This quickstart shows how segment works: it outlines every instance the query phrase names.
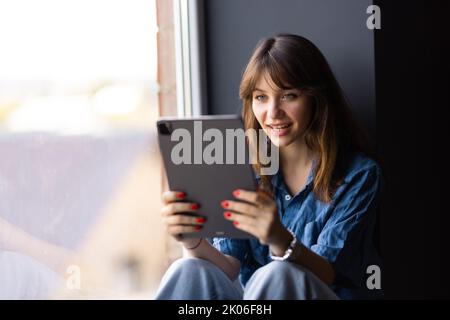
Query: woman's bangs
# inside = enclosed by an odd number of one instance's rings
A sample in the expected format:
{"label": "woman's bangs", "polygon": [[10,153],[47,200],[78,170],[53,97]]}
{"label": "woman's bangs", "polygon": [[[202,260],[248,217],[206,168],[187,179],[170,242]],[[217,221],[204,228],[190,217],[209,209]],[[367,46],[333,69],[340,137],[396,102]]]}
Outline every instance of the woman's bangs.
{"label": "woman's bangs", "polygon": [[251,67],[247,69],[244,75],[242,83],[243,85],[240,92],[241,99],[252,99],[253,90],[254,91],[259,80],[264,73],[264,68],[261,64],[260,61],[256,61],[250,65],[249,66]]}
{"label": "woman's bangs", "polygon": [[295,88],[300,89],[307,86],[304,77],[300,74],[295,73],[288,65],[293,65],[286,56],[283,60],[283,55],[277,56],[275,52],[271,52],[267,52],[261,57],[252,61],[248,66],[244,74],[240,94],[242,99],[251,99],[254,91],[261,77],[265,77],[269,85],[275,85],[276,87],[271,89],[277,90],[279,89],[284,90]]}
{"label": "woman's bangs", "polygon": [[266,79],[270,85],[271,82],[277,86],[277,88],[271,88],[274,89],[280,89],[285,90],[295,88],[299,88],[303,87],[303,81],[300,81],[299,77],[300,75],[293,74],[286,64],[286,61],[283,61],[283,59],[276,59],[273,54],[268,53],[266,60],[264,64],[265,75],[269,77],[269,79]]}

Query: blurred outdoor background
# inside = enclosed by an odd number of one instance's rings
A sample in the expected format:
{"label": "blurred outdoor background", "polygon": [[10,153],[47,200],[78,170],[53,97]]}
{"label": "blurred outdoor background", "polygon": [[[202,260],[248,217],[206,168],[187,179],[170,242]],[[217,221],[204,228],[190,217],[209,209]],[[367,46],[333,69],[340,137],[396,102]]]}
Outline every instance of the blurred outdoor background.
{"label": "blurred outdoor background", "polygon": [[159,114],[161,87],[158,83],[157,5],[155,0],[0,0],[0,299],[69,298],[134,298],[151,299],[170,259],[159,215],[160,205],[161,173],[156,137],[155,122]]}

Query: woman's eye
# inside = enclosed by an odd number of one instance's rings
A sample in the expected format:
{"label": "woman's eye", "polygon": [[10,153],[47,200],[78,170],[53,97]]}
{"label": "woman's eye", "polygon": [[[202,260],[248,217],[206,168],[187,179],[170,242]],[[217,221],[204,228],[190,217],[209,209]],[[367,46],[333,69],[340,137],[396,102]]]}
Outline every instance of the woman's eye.
{"label": "woman's eye", "polygon": [[295,99],[299,96],[298,95],[293,93],[289,93],[284,95],[283,94],[282,99],[285,100],[290,101]]}
{"label": "woman's eye", "polygon": [[265,95],[257,95],[253,98],[258,101],[263,101],[265,97],[263,96]]}

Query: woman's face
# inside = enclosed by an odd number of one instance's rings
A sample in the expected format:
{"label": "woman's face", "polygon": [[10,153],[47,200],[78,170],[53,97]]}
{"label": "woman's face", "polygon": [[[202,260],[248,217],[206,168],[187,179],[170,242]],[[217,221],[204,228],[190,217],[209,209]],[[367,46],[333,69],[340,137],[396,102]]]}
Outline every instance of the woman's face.
{"label": "woman's face", "polygon": [[286,90],[278,88],[273,82],[268,75],[263,75],[259,80],[252,95],[252,109],[256,118],[266,134],[276,146],[282,148],[302,141],[303,135],[310,122],[311,116],[311,98],[305,95],[299,90],[294,88]]}

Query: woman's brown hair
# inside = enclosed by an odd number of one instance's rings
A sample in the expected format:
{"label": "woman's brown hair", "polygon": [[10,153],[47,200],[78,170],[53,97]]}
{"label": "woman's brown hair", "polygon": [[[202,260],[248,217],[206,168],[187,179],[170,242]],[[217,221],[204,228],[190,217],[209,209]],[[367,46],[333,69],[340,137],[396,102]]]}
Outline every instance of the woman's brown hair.
{"label": "woman's brown hair", "polygon": [[[259,132],[260,126],[252,111],[252,99],[256,84],[262,76],[267,74],[273,82],[281,89],[295,88],[312,97],[312,114],[311,121],[304,135],[306,145],[318,155],[316,160],[313,188],[317,198],[324,202],[330,202],[334,192],[341,183],[345,173],[347,156],[353,152],[361,152],[367,155],[372,154],[368,149],[367,137],[365,133],[358,125],[353,116],[348,103],[326,60],[318,48],[306,38],[296,35],[285,34],[261,40],[257,46],[243,74],[240,89],[240,97],[243,102],[242,114],[246,129],[252,128]],[[271,188],[270,177],[261,175],[261,188]],[[259,174],[261,166],[258,162],[254,167]]]}

